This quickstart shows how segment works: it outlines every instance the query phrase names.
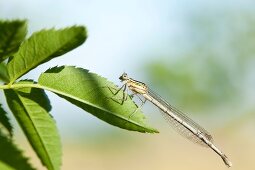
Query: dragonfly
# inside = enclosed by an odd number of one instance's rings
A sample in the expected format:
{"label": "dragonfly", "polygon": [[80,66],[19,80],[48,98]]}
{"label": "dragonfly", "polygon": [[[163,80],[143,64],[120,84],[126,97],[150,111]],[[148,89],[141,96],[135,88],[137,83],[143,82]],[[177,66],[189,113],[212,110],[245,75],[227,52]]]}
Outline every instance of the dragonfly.
{"label": "dragonfly", "polygon": [[233,165],[232,164],[225,154],[214,144],[213,138],[211,134],[198,124],[195,122],[182,112],[176,108],[171,105],[159,95],[150,89],[145,83],[135,80],[131,78],[125,73],[123,73],[119,78],[123,84],[122,89],[123,87],[125,92],[127,86],[129,90],[133,92],[133,95],[139,95],[143,97],[142,103],[141,107],[147,100],[153,104],[160,109],[163,116],[172,127],[183,136],[193,142],[212,149],[215,152],[221,157],[226,166],[230,167]]}

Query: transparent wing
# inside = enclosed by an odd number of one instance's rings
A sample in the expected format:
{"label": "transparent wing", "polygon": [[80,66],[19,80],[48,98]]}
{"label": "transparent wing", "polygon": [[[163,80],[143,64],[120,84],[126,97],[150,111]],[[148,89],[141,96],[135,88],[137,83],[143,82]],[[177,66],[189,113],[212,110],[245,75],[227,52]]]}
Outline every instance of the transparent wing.
{"label": "transparent wing", "polygon": [[[207,139],[209,141],[213,142],[213,139],[211,135],[205,129],[188,117],[182,112],[177,109],[171,105],[160,96],[154,92],[150,89],[148,89],[148,94],[170,110],[173,113],[182,120],[188,124],[193,128],[200,131]],[[161,112],[163,116],[176,131],[186,138],[195,143],[199,144],[203,146],[209,146],[195,134],[190,131],[189,129],[169,115],[167,112],[161,111]]]}

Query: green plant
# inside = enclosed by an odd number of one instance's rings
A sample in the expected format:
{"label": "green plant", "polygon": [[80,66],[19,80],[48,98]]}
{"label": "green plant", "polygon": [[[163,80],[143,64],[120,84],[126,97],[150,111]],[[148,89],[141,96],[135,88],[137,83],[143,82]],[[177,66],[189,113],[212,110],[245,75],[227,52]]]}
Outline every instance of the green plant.
{"label": "green plant", "polygon": [[[12,113],[16,119],[32,147],[44,166],[51,170],[55,170],[60,169],[61,161],[61,148],[60,139],[55,122],[50,114],[51,107],[50,102],[44,90],[46,90],[54,93],[102,120],[112,125],[125,129],[135,131],[153,133],[158,131],[146,125],[144,116],[139,109],[134,116],[128,117],[137,107],[130,97],[122,104],[116,101],[122,98],[123,92],[114,95],[113,92],[118,87],[106,79],[96,74],[84,69],[71,66],[60,66],[51,68],[40,75],[38,81],[30,80],[18,80],[22,76],[38,66],[56,57],[61,56],[66,53],[81,45],[87,39],[86,30],[83,26],[74,26],[58,30],[54,29],[47,29],[34,33],[26,40],[27,25],[25,21],[16,20],[14,21],[0,21],[0,79],[3,83],[0,86],[4,93],[8,105]],[[35,169],[28,163],[27,159],[13,142],[13,127],[1,104],[0,109],[0,169]]]}

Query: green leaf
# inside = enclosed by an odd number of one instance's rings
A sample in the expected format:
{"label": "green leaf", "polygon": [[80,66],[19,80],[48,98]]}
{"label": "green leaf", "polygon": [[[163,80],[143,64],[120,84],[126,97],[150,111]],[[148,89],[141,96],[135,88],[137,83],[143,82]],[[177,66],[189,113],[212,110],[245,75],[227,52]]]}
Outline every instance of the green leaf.
{"label": "green leaf", "polygon": [[[17,90],[10,90],[12,89],[4,90],[7,101],[10,108],[34,150],[45,166],[50,170],[56,170],[60,169],[61,159],[61,149],[60,138],[56,127],[55,122],[49,113],[51,107],[48,99],[44,91],[40,89],[30,88],[23,88],[16,91]],[[32,82],[25,81],[18,83],[27,84],[31,84]]]}
{"label": "green leaf", "polygon": [[0,169],[3,170],[25,170],[34,170],[34,169],[28,162],[28,160],[17,147],[13,142],[12,140],[2,134],[0,130]]}
{"label": "green leaf", "polygon": [[86,31],[84,27],[80,26],[75,26],[67,28],[58,30],[53,29],[47,30],[43,30],[39,32],[35,33],[27,40],[21,45],[19,50],[9,62],[7,65],[7,69],[10,77],[10,82],[13,83],[17,79],[32,69],[43,63],[44,63],[54,58],[64,54],[80,45],[85,41],[86,37]]}
{"label": "green leaf", "polygon": [[0,169],[3,170],[15,170],[15,169],[6,164],[5,163],[0,161]]}
{"label": "green leaf", "polygon": [[145,132],[153,133],[158,131],[148,126],[145,122],[145,118],[140,109],[130,117],[130,116],[137,108],[133,101],[128,97],[126,101],[122,104],[120,104],[123,97],[123,91],[120,91],[116,96],[112,92],[119,88],[106,79],[88,71],[80,68],[76,68],[71,66],[63,66],[61,67],[56,67],[48,70],[44,73],[40,75],[39,80],[39,85],[48,90],[55,92],[56,94],[95,116],[104,121],[115,126],[126,129],[134,131]]}
{"label": "green leaf", "polygon": [[2,107],[0,103],[0,126],[1,124],[4,128],[5,127],[11,137],[13,134],[13,128],[8,117],[7,118],[7,113],[5,111]]}
{"label": "green leaf", "polygon": [[4,81],[5,82],[9,82],[9,77],[7,72],[7,68],[5,64],[4,63],[0,63],[0,80]]}
{"label": "green leaf", "polygon": [[14,20],[12,21],[0,21],[0,62],[1,62],[13,54],[18,51],[18,49],[21,43],[24,39],[26,35],[27,31],[27,25],[25,20]]}

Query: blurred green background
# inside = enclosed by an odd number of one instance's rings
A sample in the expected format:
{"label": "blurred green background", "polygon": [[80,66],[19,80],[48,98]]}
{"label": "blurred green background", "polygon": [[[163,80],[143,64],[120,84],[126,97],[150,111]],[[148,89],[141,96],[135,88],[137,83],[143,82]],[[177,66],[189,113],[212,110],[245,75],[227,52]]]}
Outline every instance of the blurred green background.
{"label": "blurred green background", "polygon": [[[25,78],[38,78],[39,74],[48,68],[57,65],[76,65],[90,70],[106,77],[120,86],[118,78],[125,70],[131,77],[146,83],[155,91],[204,127],[213,134],[217,146],[222,149],[233,163],[232,170],[255,169],[255,137],[254,133],[255,107],[255,2],[246,0],[224,1],[215,1],[189,0],[173,1],[160,0],[122,1],[76,0],[52,1],[13,0],[9,1],[0,1],[0,19],[29,19],[29,34],[37,30],[54,27],[58,28],[75,24],[87,26],[89,37],[85,44],[61,58],[57,58],[29,73]],[[195,145],[183,138],[171,129],[161,116],[159,110],[147,102],[143,109],[150,123],[160,130],[160,134],[143,134],[127,131],[113,127],[99,120],[75,107],[51,93],[47,93],[51,100],[53,108],[52,113],[56,120],[62,137],[63,149],[63,170],[73,169],[78,170],[88,169],[93,170],[133,170],[202,169],[226,169],[221,159],[211,150]],[[26,149],[26,154],[32,157],[32,161],[40,169],[44,169],[36,157],[16,124],[15,129],[15,136],[20,147]],[[1,102],[5,102],[1,93]],[[13,118],[12,122],[17,123]]]}

